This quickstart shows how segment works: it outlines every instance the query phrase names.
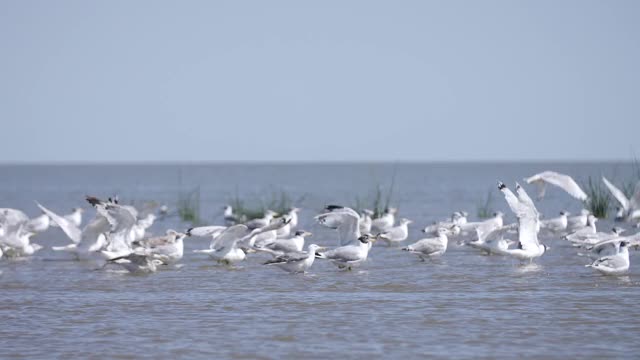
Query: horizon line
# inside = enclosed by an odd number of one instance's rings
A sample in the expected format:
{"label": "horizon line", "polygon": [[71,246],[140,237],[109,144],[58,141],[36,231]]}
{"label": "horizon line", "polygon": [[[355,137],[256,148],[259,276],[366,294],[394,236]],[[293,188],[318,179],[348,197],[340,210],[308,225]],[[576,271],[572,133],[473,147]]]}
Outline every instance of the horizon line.
{"label": "horizon line", "polygon": [[512,164],[516,163],[529,164],[591,164],[614,163],[633,164],[638,162],[637,158],[631,159],[596,159],[592,160],[584,159],[526,159],[522,160],[512,159],[460,160],[456,159],[450,160],[166,160],[107,161],[0,161],[0,166],[112,166],[116,165],[120,166],[149,165],[163,166],[170,165],[185,165],[189,166],[198,165],[305,165],[309,164],[326,165],[353,165],[360,164],[401,165],[405,164],[409,165],[428,164]]}

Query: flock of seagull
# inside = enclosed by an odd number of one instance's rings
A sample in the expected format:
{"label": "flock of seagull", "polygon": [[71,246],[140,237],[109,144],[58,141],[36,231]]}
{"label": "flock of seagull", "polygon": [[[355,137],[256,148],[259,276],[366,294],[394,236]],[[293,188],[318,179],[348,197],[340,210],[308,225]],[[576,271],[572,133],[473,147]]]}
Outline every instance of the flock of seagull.
{"label": "flock of seagull", "polygon": [[[71,241],[66,246],[53,246],[51,250],[71,253],[75,259],[96,262],[100,267],[119,266],[133,273],[155,272],[159,267],[178,263],[184,256],[184,238],[191,237],[210,239],[209,247],[193,251],[228,266],[247,259],[248,254],[263,253],[271,257],[264,265],[275,266],[292,273],[305,273],[317,258],[329,261],[340,269],[350,270],[366,262],[370,250],[376,240],[392,247],[407,240],[409,235],[408,226],[413,221],[403,218],[396,223],[397,208],[389,208],[376,218],[371,210],[356,211],[348,207],[333,205],[328,206],[313,219],[322,226],[335,231],[337,246],[331,249],[314,244],[303,247],[311,233],[298,228],[298,207],[281,215],[268,209],[263,217],[246,221],[235,215],[231,206],[226,206],[224,214],[225,224],[190,228],[185,233],[169,229],[164,236],[149,237],[147,232],[158,216],[154,211],[121,204],[117,198],[101,199],[87,195],[86,200],[95,210],[95,216],[82,228],[83,209],[77,208],[67,215],[59,215],[38,203],[43,214],[32,219],[18,209],[0,208],[0,257],[14,258],[30,256],[43,247],[30,241],[34,235],[45,232],[50,227],[59,227]],[[597,218],[586,209],[575,217],[562,210],[556,218],[543,219],[534,202],[522,186],[516,183],[514,192],[502,182],[498,182],[498,188],[518,220],[511,224],[503,224],[504,213],[498,212],[488,219],[474,223],[467,220],[468,214],[463,211],[454,212],[448,219],[429,225],[422,230],[426,237],[400,249],[416,255],[422,261],[444,255],[450,239],[488,254],[510,256],[527,263],[543,255],[549,248],[539,240],[539,233],[548,234],[565,240],[577,248],[579,255],[590,257],[592,261],[586,265],[604,274],[617,275],[626,273],[629,268],[629,247],[640,247],[640,232],[630,236],[622,236],[623,229],[616,227],[610,232],[599,232],[596,228]],[[538,198],[544,196],[546,184],[557,186],[584,203],[591,200],[570,176],[550,171],[546,171],[526,179],[526,183],[539,185]],[[604,177],[603,182],[620,204],[615,219],[636,225],[640,222],[640,181],[636,186],[634,195],[629,198]]]}

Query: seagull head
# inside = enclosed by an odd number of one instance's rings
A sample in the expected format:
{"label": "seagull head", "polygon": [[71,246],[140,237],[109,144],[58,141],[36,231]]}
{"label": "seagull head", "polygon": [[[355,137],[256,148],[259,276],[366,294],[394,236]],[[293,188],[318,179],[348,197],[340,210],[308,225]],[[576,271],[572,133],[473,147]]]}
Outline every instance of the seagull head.
{"label": "seagull head", "polygon": [[560,215],[563,216],[569,216],[570,214],[569,212],[562,210],[564,211],[560,211]]}
{"label": "seagull head", "polygon": [[316,244],[310,244],[308,247],[308,252],[311,253],[315,253],[316,251],[320,251],[325,250],[325,248],[320,246]]}
{"label": "seagull head", "polygon": [[613,234],[618,235],[623,234],[621,233],[625,232],[625,229],[618,227],[613,227],[612,230],[611,230]]}
{"label": "seagull head", "polygon": [[500,211],[498,211],[493,214],[495,218],[500,218],[504,217],[504,213]]}
{"label": "seagull head", "polygon": [[391,207],[387,207],[384,212],[386,213],[384,214],[396,214],[397,212],[397,208]]}
{"label": "seagull head", "polygon": [[295,232],[295,236],[298,237],[311,237],[312,235],[313,234],[304,230],[299,230]]}
{"label": "seagull head", "polygon": [[408,219],[404,218],[403,217],[400,221],[400,225],[407,225],[412,223],[412,221]]}
{"label": "seagull head", "polygon": [[357,239],[362,243],[367,244],[375,241],[376,239],[375,237],[369,234],[363,234]]}

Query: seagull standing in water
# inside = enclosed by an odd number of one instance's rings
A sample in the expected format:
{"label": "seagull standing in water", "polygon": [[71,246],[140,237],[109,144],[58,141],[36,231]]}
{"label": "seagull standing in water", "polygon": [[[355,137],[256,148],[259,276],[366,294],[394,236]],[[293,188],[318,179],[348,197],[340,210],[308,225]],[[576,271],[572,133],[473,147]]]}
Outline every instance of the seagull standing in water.
{"label": "seagull standing in water", "polygon": [[441,256],[446,252],[448,244],[448,238],[447,236],[450,232],[446,228],[442,227],[438,229],[438,236],[434,238],[428,238],[420,240],[415,243],[401,249],[403,250],[411,252],[419,257],[421,261],[425,261],[425,257],[430,257]]}
{"label": "seagull standing in water", "polygon": [[305,241],[305,238],[312,236],[312,233],[302,230],[297,230],[293,237],[284,239],[277,239],[272,242],[264,244],[260,247],[256,246],[256,250],[260,250],[265,251],[271,253],[275,255],[280,255],[291,252],[302,252]]}
{"label": "seagull standing in water", "polygon": [[343,246],[324,252],[318,254],[318,257],[326,259],[330,261],[340,269],[352,270],[352,268],[360,265],[367,260],[368,254],[371,247],[371,243],[376,239],[367,234],[366,234],[359,237],[357,244]]}
{"label": "seagull standing in water", "polygon": [[107,263],[115,263],[123,267],[131,273],[136,274],[142,274],[156,272],[157,266],[162,264],[161,260],[157,259],[152,255],[131,253],[129,254],[113,258],[108,260]]}
{"label": "seagull standing in water", "polygon": [[518,218],[518,249],[507,249],[502,252],[507,255],[515,257],[521,260],[527,260],[531,261],[535,258],[542,256],[547,251],[547,246],[539,243],[537,235],[540,227],[539,220],[539,214],[533,202],[520,185],[516,183],[516,190],[517,196],[501,182],[498,182],[498,189],[503,193],[510,208]]}
{"label": "seagull standing in water", "polygon": [[407,239],[408,235],[408,225],[413,222],[405,218],[401,218],[399,226],[389,228],[384,232],[378,234],[376,239],[386,242],[388,246],[401,242]]}
{"label": "seagull standing in water", "polygon": [[553,233],[559,233],[563,232],[567,229],[568,223],[568,218],[569,212],[561,211],[559,217],[543,220],[541,222],[541,228]]}
{"label": "seagull standing in water", "polygon": [[590,267],[606,275],[621,275],[625,273],[629,270],[630,263],[629,259],[628,244],[625,240],[619,243],[619,249],[616,254],[602,257],[594,261],[592,264],[586,265],[586,267]]}
{"label": "seagull standing in water", "polygon": [[298,251],[285,253],[265,262],[264,265],[275,265],[284,270],[291,273],[304,273],[311,267],[314,262],[316,255],[316,251],[325,249],[315,244],[310,244],[306,252]]}
{"label": "seagull standing in water", "polygon": [[371,230],[379,232],[383,232],[394,226],[395,222],[395,215],[397,212],[396,208],[391,207],[386,209],[383,215],[378,218],[372,220]]}
{"label": "seagull standing in water", "polygon": [[172,264],[182,259],[184,251],[184,239],[186,234],[170,229],[167,231],[165,236],[154,237],[134,242],[139,248],[134,248],[134,252],[139,253],[143,253],[148,255],[152,255],[166,265]]}

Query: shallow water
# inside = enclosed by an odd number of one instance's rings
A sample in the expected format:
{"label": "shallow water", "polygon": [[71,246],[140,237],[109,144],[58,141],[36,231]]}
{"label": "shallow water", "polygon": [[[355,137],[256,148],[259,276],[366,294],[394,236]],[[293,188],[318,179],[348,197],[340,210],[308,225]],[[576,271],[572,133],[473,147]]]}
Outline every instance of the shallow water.
{"label": "shallow water", "polygon": [[[173,357],[204,358],[278,358],[444,357],[511,358],[517,355],[548,358],[585,357],[637,358],[640,347],[640,307],[636,306],[640,295],[640,256],[632,251],[631,272],[625,277],[605,277],[583,267],[587,261],[558,239],[543,239],[552,249],[532,265],[523,266],[508,258],[480,255],[475,250],[450,244],[448,252],[441,259],[424,262],[396,248],[374,247],[366,265],[348,273],[318,259],[308,275],[290,275],[276,268],[261,266],[266,257],[255,254],[235,268],[220,266],[190,250],[206,246],[206,241],[189,239],[183,266],[140,277],[109,271],[94,271],[89,264],[65,260],[64,256],[45,248],[32,259],[17,261],[0,260],[0,358]],[[244,198],[283,188],[302,204],[301,227],[315,233],[310,241],[328,246],[336,243],[333,232],[313,224],[312,216],[327,203],[354,204],[356,196],[365,197],[378,183],[387,186],[396,168],[394,203],[400,207],[400,215],[413,219],[410,239],[419,239],[419,228],[462,208],[474,215],[476,208],[499,178],[509,184],[537,171],[548,169],[569,173],[581,181],[604,174],[621,180],[631,172],[629,164],[446,164],[242,165],[142,166],[0,166],[0,207],[16,207],[37,216],[34,200],[62,213],[81,203],[84,194],[104,196],[118,193],[122,201],[156,200],[174,205],[179,193],[200,186],[203,217],[220,222],[221,208],[237,192]],[[576,213],[582,204],[552,188],[537,207],[550,218],[563,208]],[[57,229],[51,229],[33,241],[47,246],[65,244],[65,236]],[[152,231],[158,235],[168,228],[186,229],[175,217],[154,224]],[[500,194],[494,191],[492,208],[509,214],[508,221],[514,220]],[[600,229],[608,229],[613,224],[601,220]]]}

